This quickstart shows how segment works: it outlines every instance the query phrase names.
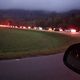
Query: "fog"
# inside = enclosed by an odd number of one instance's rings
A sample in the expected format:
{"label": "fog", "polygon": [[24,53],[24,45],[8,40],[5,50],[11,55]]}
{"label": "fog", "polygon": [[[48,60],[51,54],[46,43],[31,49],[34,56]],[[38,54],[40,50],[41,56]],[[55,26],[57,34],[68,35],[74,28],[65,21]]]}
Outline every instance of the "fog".
{"label": "fog", "polygon": [[20,9],[33,10],[46,10],[59,12],[66,11],[74,9],[80,9],[80,0],[0,0],[0,9]]}

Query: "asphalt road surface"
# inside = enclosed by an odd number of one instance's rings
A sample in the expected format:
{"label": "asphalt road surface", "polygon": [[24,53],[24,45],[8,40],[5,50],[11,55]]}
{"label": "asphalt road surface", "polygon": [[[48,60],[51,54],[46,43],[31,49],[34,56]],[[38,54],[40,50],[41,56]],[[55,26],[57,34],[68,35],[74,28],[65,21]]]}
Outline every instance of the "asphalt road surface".
{"label": "asphalt road surface", "polygon": [[80,32],[67,32],[61,31],[63,32],[57,31],[54,32],[58,33],[63,34],[75,37],[80,37]]}
{"label": "asphalt road surface", "polygon": [[0,80],[80,80],[80,75],[67,68],[63,63],[63,55],[62,53],[60,54],[51,55],[47,56],[33,57],[21,59],[7,60],[0,61]]}

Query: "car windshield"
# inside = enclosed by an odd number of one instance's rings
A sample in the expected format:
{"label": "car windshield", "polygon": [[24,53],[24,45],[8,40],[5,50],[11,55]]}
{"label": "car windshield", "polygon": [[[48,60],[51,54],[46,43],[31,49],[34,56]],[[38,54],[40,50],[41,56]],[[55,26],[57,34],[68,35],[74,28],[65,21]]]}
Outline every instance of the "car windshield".
{"label": "car windshield", "polygon": [[0,0],[0,80],[74,80],[72,79],[78,80],[80,79],[80,75],[72,71],[65,66],[63,62],[63,57],[65,52],[69,46],[76,43],[80,43],[80,0]]}

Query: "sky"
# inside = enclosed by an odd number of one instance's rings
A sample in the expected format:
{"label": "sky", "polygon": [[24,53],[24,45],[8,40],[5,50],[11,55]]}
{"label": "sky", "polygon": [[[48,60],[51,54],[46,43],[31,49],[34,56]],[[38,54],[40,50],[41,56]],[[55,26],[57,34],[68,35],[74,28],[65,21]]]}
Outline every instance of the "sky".
{"label": "sky", "polygon": [[68,11],[74,9],[80,9],[80,0],[0,0],[0,9],[20,9],[33,10],[43,10],[54,11],[59,12]]}

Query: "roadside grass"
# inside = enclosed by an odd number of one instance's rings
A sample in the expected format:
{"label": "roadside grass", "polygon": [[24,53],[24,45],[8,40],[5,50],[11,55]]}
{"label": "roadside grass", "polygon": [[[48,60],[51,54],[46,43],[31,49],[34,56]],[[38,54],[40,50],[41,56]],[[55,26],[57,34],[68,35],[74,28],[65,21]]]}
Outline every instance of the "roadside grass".
{"label": "roadside grass", "polygon": [[20,58],[33,56],[46,55],[60,53],[65,51],[70,44],[71,46],[71,44],[80,42],[80,38],[75,38],[70,36],[57,33],[45,32],[38,31],[28,30],[22,30],[10,29],[0,28],[0,59],[7,59]]}

